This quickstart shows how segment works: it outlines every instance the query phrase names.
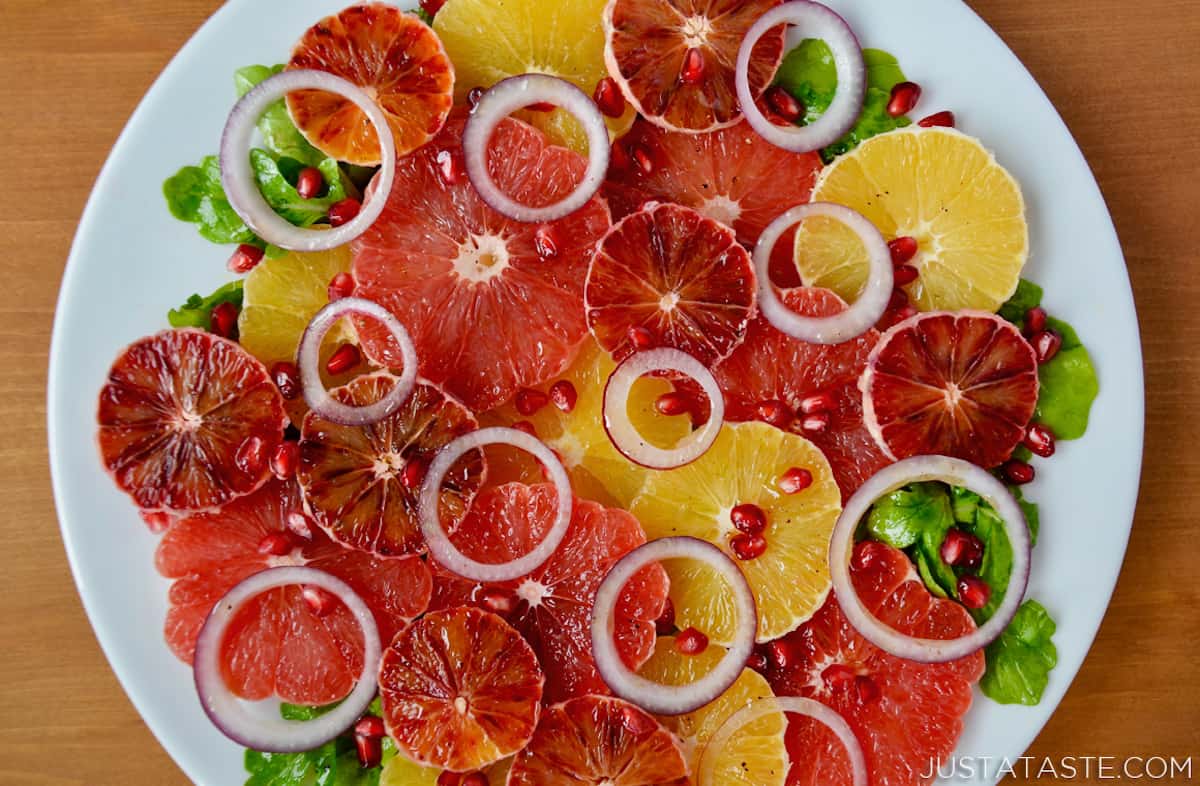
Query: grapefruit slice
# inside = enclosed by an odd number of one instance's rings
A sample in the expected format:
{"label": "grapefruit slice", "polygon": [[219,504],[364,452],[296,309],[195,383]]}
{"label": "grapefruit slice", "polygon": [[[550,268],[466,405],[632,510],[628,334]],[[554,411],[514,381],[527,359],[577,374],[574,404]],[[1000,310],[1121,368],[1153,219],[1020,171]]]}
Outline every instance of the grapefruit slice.
{"label": "grapefruit slice", "polygon": [[681,349],[709,366],[727,355],[741,342],[755,302],[755,278],[749,253],[739,245],[733,231],[691,209],[673,204],[652,204],[618,222],[603,239],[589,269],[585,293],[588,325],[601,346],[620,360],[635,350],[629,332],[636,327],[647,331],[655,345]]}
{"label": "grapefruit slice", "polygon": [[[437,452],[452,440],[477,428],[478,423],[469,411],[432,384],[418,383],[410,397],[397,411],[377,424],[361,427],[336,424],[310,412],[304,420],[300,442],[300,461],[297,472],[307,509],[322,528],[336,540],[348,546],[384,556],[424,553],[417,511],[420,488],[426,468]],[[483,456],[474,450],[450,468],[439,497],[439,514],[447,526],[462,518],[484,476]],[[357,379],[330,392],[336,401],[362,407],[383,398],[396,385],[396,378],[384,371]]]}
{"label": "grapefruit slice", "polygon": [[[394,313],[411,333],[421,359],[421,373],[479,413],[509,401],[519,388],[536,385],[565,371],[587,333],[582,304],[587,267],[596,243],[610,227],[608,209],[596,198],[574,214],[545,226],[510,221],[483,204],[464,174],[448,185],[438,160],[459,160],[465,115],[456,115],[437,139],[425,149],[399,162],[394,189],[379,222],[353,243],[358,294],[380,303]],[[540,206],[556,201],[571,191],[585,169],[585,159],[567,149],[550,145],[541,133],[518,120],[503,121],[492,138],[490,164],[498,185],[517,200]],[[365,350],[383,366],[402,366],[380,325],[359,324]],[[538,232],[552,240],[554,253],[546,258],[538,254]]]}
{"label": "grapefruit slice", "polygon": [[[800,432],[821,449],[830,464],[844,500],[854,493],[862,483],[890,462],[877,445],[862,420],[862,397],[857,384],[880,334],[873,329],[854,340],[838,345],[817,345],[795,340],[779,331],[759,314],[751,323],[744,342],[713,371],[726,398],[726,419],[733,421],[760,420],[759,406],[765,402],[783,402],[796,416],[786,428]],[[847,308],[841,298],[826,289],[804,288],[783,292],[783,300],[789,310],[807,316],[820,317],[835,314]],[[802,403],[814,396],[828,396],[828,427],[819,431],[802,431]]]}
{"label": "grapefruit slice", "polygon": [[649,714],[630,703],[612,697],[585,696],[546,708],[528,747],[517,755],[506,786],[548,786],[552,784],[604,784],[614,786],[685,786],[689,783],[687,766],[678,740]]}
{"label": "grapefruit slice", "polygon": [[[533,573],[512,582],[482,585],[464,579],[434,564],[435,588],[432,609],[474,604],[491,610],[506,607],[505,618],[525,637],[537,654],[546,676],[545,697],[549,703],[590,693],[605,694],[609,691],[597,672],[591,653],[590,623],[596,589],[618,559],[646,541],[640,524],[627,512],[576,499],[568,535],[553,556]],[[505,562],[527,553],[543,538],[553,522],[557,495],[551,484],[531,486],[513,483],[481,491],[464,520],[452,534],[452,540],[471,558],[487,562]],[[618,610],[617,644],[623,658],[632,670],[641,665],[654,649],[656,619],[662,614],[667,596],[667,576],[657,564],[640,573],[627,586]]]}
{"label": "grapefruit slice", "polygon": [[476,770],[516,753],[530,741],[538,721],[544,678],[533,651],[520,635],[500,617],[472,608],[459,608],[427,614],[397,635],[384,653],[380,671],[380,694],[386,728],[402,753],[416,763],[461,772]]}
{"label": "grapefruit slice", "polygon": [[[740,243],[752,249],[767,225],[789,208],[808,202],[815,181],[823,165],[818,153],[793,153],[768,143],[745,122],[712,133],[696,134],[671,132],[640,119],[619,142],[627,154],[611,167],[605,192],[616,219],[637,210],[647,200],[672,202],[692,208],[707,217],[734,228]],[[772,279],[781,287],[799,286],[800,282],[793,257],[793,231],[779,239],[772,258]],[[649,162],[649,171],[634,161],[637,154]]]}
{"label": "grapefruit slice", "polygon": [[[606,36],[605,58],[610,75],[617,81],[627,99],[648,120],[667,129],[694,132],[711,131],[734,124],[742,117],[735,87],[734,65],[744,36],[763,13],[780,4],[778,0],[609,0],[602,17]],[[782,27],[764,34],[751,54],[748,84],[756,96],[768,87],[783,57],[784,31]]]}
{"label": "grapefruit slice", "polygon": [[[768,641],[792,630],[819,609],[831,587],[828,565],[828,542],[841,508],[839,492],[828,463],[819,449],[802,437],[759,423],[726,425],[709,451],[694,463],[666,472],[653,473],[629,511],[642,523],[649,539],[687,535],[711,542],[736,559],[755,595],[759,618],[759,641]],[[712,571],[692,562],[674,561],[666,565],[679,628],[695,627],[716,643],[728,647],[733,641],[736,613],[728,602],[723,580]],[[752,559],[740,559],[732,545],[740,535],[730,517],[734,507],[747,504],[757,505],[766,517],[765,550]],[[781,492],[779,479],[793,466],[810,471],[813,484],[797,494]]]}
{"label": "grapefruit slice", "polygon": [[[418,18],[386,3],[367,3],[352,6],[313,25],[295,46],[287,69],[311,69],[330,72],[368,90],[386,116],[394,136],[397,156],[404,156],[428,142],[442,128],[453,104],[454,70],[436,34]],[[362,110],[343,97],[320,91],[307,90],[291,93],[286,101],[293,121],[310,143],[332,158],[360,166],[379,166],[381,153],[377,133]]]}
{"label": "grapefruit slice", "polygon": [[[984,671],[983,652],[946,664],[922,664],[893,657],[864,640],[847,622],[832,596],[813,619],[781,641],[788,655],[785,667],[772,666],[768,677],[777,694],[811,697],[832,707],[848,722],[862,746],[872,786],[914,786],[932,781],[922,776],[952,753],[963,727],[963,718],[972,703],[972,688]],[[876,541],[858,544],[851,566],[852,581],[868,609],[888,624],[906,634],[935,639],[958,638],[976,627],[965,609],[955,602],[931,597],[904,553]],[[788,742],[792,765],[788,781],[790,786],[849,783],[851,770],[843,747],[828,729],[808,719],[795,719],[789,723]],[[920,719],[918,734],[910,719]]]}
{"label": "grapefruit slice", "polygon": [[864,396],[865,422],[882,450],[895,460],[917,455],[938,454],[963,458],[987,469],[1005,462],[1023,438],[1037,403],[1039,386],[1036,353],[1014,325],[993,314],[981,312],[943,313],[920,314],[889,329],[874,349],[860,383]]}
{"label": "grapefruit slice", "polygon": [[[267,568],[285,565],[307,566],[323,570],[347,582],[371,609],[385,641],[426,608],[431,594],[430,572],[419,557],[384,559],[338,546],[316,526],[308,526],[309,540],[295,534],[287,520],[296,515],[306,524],[296,483],[272,481],[254,494],[233,501],[220,510],[187,516],[174,523],[164,536],[156,551],[156,566],[161,575],[172,581],[165,627],[166,643],[180,659],[190,664],[201,627],[215,603],[244,578]],[[308,605],[299,586],[274,589],[249,602],[232,624],[220,657],[231,690],[246,699],[263,699],[274,695],[288,702],[313,706],[340,700],[351,691],[362,667],[362,632],[350,612],[339,602],[323,614]]]}
{"label": "grapefruit slice", "polygon": [[270,477],[269,458],[282,438],[287,421],[281,398],[263,365],[235,343],[201,331],[183,329],[164,331],[131,344],[115,360],[98,400],[98,442],[103,464],[121,490],[129,494],[140,508],[153,511],[186,512],[216,507],[256,490]]}
{"label": "grapefruit slice", "polygon": [[[715,782],[724,786],[783,786],[789,768],[784,736],[787,724],[783,713],[769,715],[749,724],[731,738],[726,748],[721,751],[714,768]],[[692,713],[680,716],[658,718],[661,723],[681,739],[690,770],[693,775],[699,772],[700,757],[711,738],[730,716],[754,700],[775,696],[765,678],[751,669],[745,669],[736,681],[716,700]],[[642,676],[656,683],[675,686],[691,684],[707,675],[725,655],[721,647],[711,645],[698,655],[683,655],[676,649],[674,637],[662,637],[653,654],[639,672]]]}

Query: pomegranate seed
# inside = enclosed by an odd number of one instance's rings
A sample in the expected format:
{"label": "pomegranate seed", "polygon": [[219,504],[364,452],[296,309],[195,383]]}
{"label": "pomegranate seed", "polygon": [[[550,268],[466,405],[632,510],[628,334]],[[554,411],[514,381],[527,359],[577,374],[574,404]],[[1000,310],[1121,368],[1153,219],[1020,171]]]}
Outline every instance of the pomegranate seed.
{"label": "pomegranate seed", "polygon": [[909,304],[907,293],[903,290],[898,288],[893,290],[892,294],[889,301],[888,309],[895,311],[903,308]]}
{"label": "pomegranate seed", "polygon": [[291,441],[281,442],[270,459],[271,472],[278,478],[284,480],[294,475],[299,459],[299,446],[297,442]]}
{"label": "pomegranate seed", "polygon": [[314,167],[306,167],[300,171],[297,177],[296,190],[300,197],[307,200],[317,198],[325,189],[326,184],[323,173]]}
{"label": "pomegranate seed", "polygon": [[741,532],[750,535],[761,535],[767,527],[767,517],[762,508],[752,503],[742,503],[731,509],[730,518],[735,528]]}
{"label": "pomegranate seed", "polygon": [[237,274],[244,274],[249,272],[260,263],[264,256],[264,250],[249,244],[240,244],[227,262],[227,269],[231,272]]}
{"label": "pomegranate seed", "polygon": [[893,87],[887,107],[887,113],[892,117],[899,117],[907,114],[915,107],[919,100],[922,92],[920,86],[912,82],[900,82]]}
{"label": "pomegranate seed", "polygon": [[476,86],[469,91],[467,95],[467,100],[469,108],[474,109],[486,91],[482,87]]}
{"label": "pomegranate seed", "polygon": [[307,517],[304,513],[297,511],[293,511],[286,516],[285,522],[289,531],[296,536],[304,540],[312,540],[312,527]]}
{"label": "pomegranate seed", "polygon": [[1002,473],[1009,482],[1015,485],[1024,485],[1033,481],[1036,474],[1034,468],[1026,462],[1016,459],[1011,459],[1002,465]]}
{"label": "pomegranate seed", "polygon": [[336,203],[330,207],[328,214],[329,223],[333,227],[338,227],[348,223],[354,219],[359,213],[362,207],[361,202],[353,198],[346,198]]}
{"label": "pomegranate seed", "polygon": [[655,165],[650,153],[640,146],[635,146],[632,153],[633,160],[644,175],[649,176],[655,171]]}
{"label": "pomegranate seed", "polygon": [[834,663],[825,668],[822,672],[822,678],[826,685],[831,689],[839,689],[853,682],[858,675],[853,669],[846,665],[838,663]]}
{"label": "pomegranate seed", "polygon": [[327,288],[328,297],[330,302],[334,302],[341,299],[352,296],[356,289],[356,283],[352,275],[347,272],[338,272],[331,280]]}
{"label": "pomegranate seed", "polygon": [[537,437],[536,428],[531,422],[523,420],[524,421],[519,421],[512,424],[512,428],[527,434],[536,438]]}
{"label": "pomegranate seed", "polygon": [[909,265],[899,265],[894,268],[894,282],[897,287],[906,286],[916,281],[919,277],[919,271],[916,267]]}
{"label": "pomegranate seed", "polygon": [[676,416],[688,413],[691,408],[691,401],[687,396],[674,392],[661,395],[655,400],[655,408],[658,413],[665,416]]}
{"label": "pomegranate seed", "polygon": [[795,418],[795,414],[787,404],[778,400],[771,400],[758,403],[757,408],[758,418],[762,421],[781,429],[787,429]]}
{"label": "pomegranate seed", "polygon": [[811,486],[814,479],[812,473],[807,469],[796,467],[792,467],[785,472],[776,483],[785,494],[793,495],[802,492]]}
{"label": "pomegranate seed", "polygon": [[1033,335],[1044,331],[1046,327],[1048,316],[1046,310],[1040,307],[1034,307],[1026,312],[1024,320],[1025,331],[1026,335]]}
{"label": "pomegranate seed", "polygon": [[940,548],[940,556],[947,565],[963,567],[975,571],[981,564],[985,547],[983,542],[978,537],[955,527],[949,530]]}
{"label": "pomegranate seed", "polygon": [[1031,337],[1031,343],[1035,350],[1039,364],[1046,364],[1055,357],[1061,349],[1063,341],[1061,335],[1051,330],[1044,330]]}
{"label": "pomegranate seed", "polygon": [[360,765],[364,768],[369,769],[380,766],[382,756],[382,740],[378,737],[367,737],[355,734],[356,749]]}
{"label": "pomegranate seed", "polygon": [[675,647],[681,654],[688,655],[698,655],[704,652],[707,648],[709,643],[709,639],[704,633],[693,627],[689,627],[678,634],[675,641]]}
{"label": "pomegranate seed", "polygon": [[569,380],[560,380],[552,385],[549,391],[549,396],[552,403],[561,411],[565,413],[571,413],[574,409],[577,403],[578,395],[576,388]]}
{"label": "pomegranate seed", "polygon": [[781,86],[775,85],[767,90],[764,97],[768,105],[775,114],[790,122],[794,122],[804,115],[806,110],[804,105]]}
{"label": "pomegranate seed", "polygon": [[663,611],[655,621],[656,631],[658,635],[667,635],[675,630],[676,617],[673,603],[668,597],[664,605]]}
{"label": "pomegranate seed", "polygon": [[460,182],[465,175],[465,167],[457,154],[449,150],[440,150],[436,156],[436,160],[440,176],[447,185],[454,185]]}
{"label": "pomegranate seed", "polygon": [[297,366],[291,362],[283,361],[273,365],[271,369],[271,375],[284,400],[292,400],[299,396],[302,389]]}
{"label": "pomegranate seed", "polygon": [[763,555],[767,548],[767,541],[760,535],[741,533],[730,539],[730,548],[738,559],[742,561],[751,561]]}
{"label": "pomegranate seed", "polygon": [[826,431],[830,424],[830,417],[828,413],[824,412],[815,413],[804,418],[801,425],[803,431],[810,433],[820,433]]}
{"label": "pomegranate seed", "polygon": [[965,575],[960,577],[957,583],[957,593],[960,600],[967,608],[980,609],[987,605],[990,598],[990,586],[977,576]]}
{"label": "pomegranate seed", "polygon": [[525,107],[528,111],[545,112],[550,112],[556,110],[556,105],[550,102],[536,102]]}
{"label": "pomegranate seed", "polygon": [[549,225],[542,225],[536,230],[534,238],[535,249],[539,258],[543,260],[553,259],[558,256],[559,248],[557,234],[553,227]]}
{"label": "pomegranate seed", "polygon": [[820,393],[808,397],[802,400],[800,404],[800,412],[805,415],[809,415],[829,412],[834,409],[836,403],[832,395],[828,393]]}
{"label": "pomegranate seed", "polygon": [[690,48],[686,53],[681,66],[680,79],[683,84],[695,85],[702,81],[706,70],[706,62],[703,52],[697,48]]}
{"label": "pomegranate seed", "polygon": [[493,587],[484,591],[480,602],[484,608],[491,612],[502,616],[510,613],[516,608],[517,598],[509,591],[499,587]]}
{"label": "pomegranate seed", "polygon": [[1056,438],[1051,429],[1044,425],[1034,424],[1029,427],[1023,443],[1030,451],[1039,456],[1045,458],[1053,457],[1056,450]]}
{"label": "pomegranate seed", "polygon": [[320,587],[307,585],[302,588],[302,598],[315,616],[324,617],[333,611],[337,604],[335,596]]}
{"label": "pomegranate seed", "polygon": [[612,118],[619,118],[624,114],[626,107],[626,101],[617,84],[611,77],[605,77],[598,81],[593,95],[593,99],[600,111],[605,115]]}
{"label": "pomegranate seed", "polygon": [[639,736],[650,733],[658,728],[658,724],[653,718],[643,711],[636,707],[631,706],[627,706],[622,709],[622,715],[623,725],[632,733],[636,736]]}
{"label": "pomegranate seed", "polygon": [[274,556],[284,556],[290,554],[294,547],[294,543],[291,537],[285,532],[273,532],[263,537],[258,545],[257,550],[259,554]]}
{"label": "pomegranate seed", "polygon": [[436,786],[461,786],[462,782],[462,774],[449,771],[444,771],[436,778]]}
{"label": "pomegranate seed", "polygon": [[870,703],[878,699],[880,695],[880,691],[877,684],[871,678],[864,675],[858,675],[855,679],[854,683],[860,702],[864,704]]}
{"label": "pomegranate seed", "polygon": [[364,715],[356,724],[354,728],[355,734],[371,738],[380,738],[384,736],[385,732],[384,722],[380,717],[372,715]]}
{"label": "pomegranate seed", "polygon": [[776,640],[767,645],[768,656],[771,663],[777,670],[785,670],[793,661],[794,654],[789,643],[783,640]]}
{"label": "pomegranate seed", "polygon": [[400,474],[400,480],[405,489],[414,490],[419,489],[426,475],[428,467],[425,461],[418,457],[414,456],[406,460]]}
{"label": "pomegranate seed", "polygon": [[148,511],[139,511],[140,516],[152,533],[157,534],[164,532],[169,528],[172,522],[172,516],[164,512]]}
{"label": "pomegranate seed", "polygon": [[644,350],[652,348],[655,344],[655,339],[653,334],[649,329],[642,327],[631,327],[628,332],[628,338],[630,342],[636,350]]}
{"label": "pomegranate seed", "polygon": [[940,127],[955,127],[956,120],[953,112],[949,111],[943,111],[931,115],[919,121],[918,125],[925,128]]}
{"label": "pomegranate seed", "polygon": [[354,344],[344,344],[331,355],[326,365],[326,369],[329,374],[335,376],[349,371],[359,365],[362,359],[359,349]]}
{"label": "pomegranate seed", "polygon": [[761,674],[766,673],[768,666],[768,661],[767,657],[764,653],[756,651],[751,654],[747,660],[746,667]]}
{"label": "pomegranate seed", "polygon": [[891,254],[891,258],[894,265],[901,265],[906,264],[914,258],[919,250],[919,245],[916,239],[910,236],[902,236],[890,241],[888,245]]}
{"label": "pomegranate seed", "polygon": [[419,0],[419,5],[425,12],[431,16],[435,16],[445,3],[445,0]]}
{"label": "pomegranate seed", "polygon": [[520,414],[524,416],[531,416],[543,408],[549,402],[549,398],[545,393],[533,389],[525,388],[518,391],[515,398],[515,407]]}
{"label": "pomegranate seed", "polygon": [[239,311],[238,307],[230,302],[222,302],[213,308],[210,315],[211,332],[228,339],[235,339],[237,332],[237,322]]}
{"label": "pomegranate seed", "polygon": [[249,475],[257,475],[263,467],[266,461],[266,446],[263,440],[257,436],[252,436],[245,439],[240,445],[235,455],[235,463],[240,470]]}
{"label": "pomegranate seed", "polygon": [[466,775],[461,782],[461,786],[489,786],[488,777],[481,772],[477,771]]}

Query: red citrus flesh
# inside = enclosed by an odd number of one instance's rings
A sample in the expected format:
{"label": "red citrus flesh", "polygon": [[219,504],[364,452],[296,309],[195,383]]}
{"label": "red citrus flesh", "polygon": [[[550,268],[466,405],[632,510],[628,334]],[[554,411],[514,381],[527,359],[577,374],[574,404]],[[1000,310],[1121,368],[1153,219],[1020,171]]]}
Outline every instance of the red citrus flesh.
{"label": "red citrus flesh", "polygon": [[[735,86],[735,65],[744,35],[765,12],[778,5],[781,0],[610,0],[604,12],[606,43],[605,57],[610,75],[617,81],[628,100],[650,121],[670,129],[695,132],[710,131],[733,124],[742,116]],[[749,82],[753,95],[761,94],[774,76],[783,56],[784,34],[782,26],[765,34],[754,48],[750,61]]]}
{"label": "red citrus flesh", "polygon": [[896,459],[929,454],[950,455],[989,469],[1003,463],[1022,440],[1037,403],[1039,388],[1037,354],[1014,325],[991,313],[963,311],[922,313],[887,330],[873,351],[861,382],[866,422],[881,449]]}
{"label": "red citrus flesh", "polygon": [[653,204],[621,220],[603,239],[589,270],[585,292],[588,325],[601,346],[620,360],[635,350],[629,334],[634,327],[647,331],[655,345],[679,349],[710,365],[729,354],[742,340],[755,303],[755,277],[749,253],[739,245],[732,230],[688,208],[672,204]]}
{"label": "red citrus flesh", "polygon": [[[570,528],[562,544],[546,563],[525,577],[508,582],[483,585],[464,579],[435,563],[433,609],[472,604],[497,612],[497,603],[513,605],[503,616],[524,636],[536,652],[547,677],[545,697],[549,703],[586,694],[608,694],[608,688],[598,674],[592,655],[590,628],[595,591],[617,560],[646,541],[638,520],[625,511],[576,498]],[[469,557],[486,562],[506,562],[526,554],[541,541],[554,521],[557,495],[553,485],[512,483],[482,491],[451,538]],[[655,620],[661,615],[667,599],[668,579],[661,566],[653,564],[630,580],[617,607],[617,646],[629,668],[636,670],[652,654],[655,641]]]}
{"label": "red citrus flesh", "polygon": [[564,784],[619,786],[686,786],[689,782],[686,762],[678,740],[650,715],[634,705],[616,698],[585,696],[545,708],[531,743],[516,756],[507,786],[556,786]]}
{"label": "red citrus flesh", "polygon": [[[418,516],[418,501],[424,470],[439,450],[454,439],[478,428],[477,421],[467,409],[433,385],[418,383],[405,403],[394,414],[371,426],[345,426],[326,420],[311,411],[305,418],[300,441],[300,461],[297,474],[306,505],[317,523],[333,538],[345,545],[386,556],[425,552]],[[439,514],[447,527],[462,518],[482,480],[484,473],[483,454],[472,450],[452,466],[441,488]],[[361,407],[384,398],[397,382],[390,374],[380,373],[359,378],[330,392],[337,401]]]}
{"label": "red citrus flesh", "polygon": [[198,330],[169,330],[135,341],[118,356],[100,393],[98,409],[98,440],[103,464],[118,485],[142,509],[172,512],[190,512],[219,506],[259,488],[269,477],[269,457],[281,440],[287,421],[280,395],[263,364],[232,342]]}
{"label": "red citrus flesh", "polygon": [[400,633],[385,651],[380,672],[380,692],[386,728],[403,754],[418,763],[460,772],[476,770],[516,753],[529,742],[537,725],[544,679],[533,651],[520,635],[500,617],[472,608],[457,608],[427,614]]}
{"label": "red citrus flesh", "polygon": [[[367,90],[385,114],[392,131],[398,156],[404,156],[428,142],[442,128],[453,104],[454,69],[437,35],[415,16],[383,2],[354,5],[335,15],[327,17],[306,31],[293,50],[288,69],[313,69],[335,74]],[[302,90],[288,95],[288,108],[297,127],[313,145],[331,157],[357,165],[375,166],[380,163],[381,151],[376,130],[362,110],[343,96],[316,90]]]}
{"label": "red citrus flesh", "polygon": [[[582,303],[584,279],[596,243],[611,226],[607,208],[598,197],[569,216],[547,225],[527,224],[509,220],[485,205],[456,164],[453,184],[447,184],[438,156],[461,162],[461,136],[465,116],[460,114],[424,149],[400,161],[392,194],[380,220],[354,243],[354,271],[359,295],[379,302],[397,315],[412,335],[421,359],[421,375],[444,387],[478,413],[509,401],[519,388],[535,386],[562,373],[568,367],[586,334]],[[521,202],[541,207],[565,197],[586,169],[585,159],[568,149],[550,145],[538,130],[511,118],[501,123],[492,138],[489,165],[499,187]],[[401,360],[378,325],[359,324],[366,352],[383,365],[398,366]],[[538,254],[537,235],[545,227],[554,234],[556,254],[547,260]]]}
{"label": "red citrus flesh", "polygon": [[[199,631],[213,606],[242,579],[272,566],[301,565],[323,570],[347,582],[372,610],[384,641],[427,608],[432,583],[428,569],[419,557],[382,559],[343,547],[329,540],[319,528],[310,525],[311,540],[293,534],[286,523],[289,515],[304,515],[296,484],[272,481],[254,494],[231,502],[219,511],[191,515],[175,522],[161,540],[156,555],[157,570],[172,582],[165,628],[166,643],[181,660],[191,663]],[[322,705],[344,698],[352,689],[362,669],[362,632],[352,614],[339,601],[326,616],[316,615],[303,598],[300,586],[270,590],[248,602],[232,623],[221,651],[222,666],[230,688],[242,698],[261,699],[273,696],[298,704]],[[259,546],[271,535],[291,542],[291,552],[278,556],[260,553]]]}
{"label": "red citrus flesh", "polygon": [[[922,776],[952,753],[972,701],[972,686],[984,673],[983,651],[946,664],[922,664],[893,657],[868,643],[846,621],[833,595],[813,618],[782,640],[791,660],[782,670],[774,666],[767,675],[777,695],[796,695],[816,699],[838,711],[849,723],[864,750],[871,786],[912,786],[932,781]],[[885,623],[906,634],[934,639],[958,638],[976,628],[965,608],[953,601],[934,598],[924,586],[906,555],[888,545],[872,541],[858,544],[851,565],[851,578],[866,607]],[[792,764],[788,780],[789,786],[850,783],[850,766],[842,745],[828,730],[808,719],[795,718],[789,722],[788,747]]]}

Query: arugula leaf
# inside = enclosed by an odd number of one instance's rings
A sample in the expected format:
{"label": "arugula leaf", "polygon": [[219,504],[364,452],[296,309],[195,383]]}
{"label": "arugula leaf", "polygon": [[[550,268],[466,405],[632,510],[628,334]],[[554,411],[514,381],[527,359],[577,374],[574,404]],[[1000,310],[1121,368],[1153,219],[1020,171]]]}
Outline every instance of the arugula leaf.
{"label": "arugula leaf", "polygon": [[261,243],[236,213],[228,201],[221,185],[219,160],[215,155],[203,159],[199,166],[186,166],[164,182],[163,193],[170,211],[177,219],[196,224],[202,237],[211,242],[220,244],[235,243]]}
{"label": "arugula leaf", "polygon": [[1040,305],[1044,294],[1044,288],[1023,278],[1019,280],[1017,290],[999,310],[999,316],[1023,329],[1025,314],[1031,309]]}
{"label": "arugula leaf", "polygon": [[[270,104],[258,121],[257,126],[267,149],[277,157],[287,157],[300,162],[306,166],[318,166],[326,157],[303,136],[290,118],[284,99]],[[264,80],[282,71],[284,66],[251,65],[238,70],[233,78],[239,99]]]}
{"label": "arugula leaf", "polygon": [[[337,161],[331,158],[324,159],[317,166],[324,176],[327,184],[326,195],[312,199],[305,199],[299,195],[292,181],[303,165],[294,159],[286,158],[275,159],[268,153],[257,149],[250,152],[251,161],[259,188],[268,203],[280,216],[297,226],[307,227],[326,217],[330,206],[346,198],[346,190]],[[286,173],[291,173],[291,180]]]}
{"label": "arugula leaf", "polygon": [[1057,651],[1052,639],[1057,627],[1046,609],[1035,600],[1027,600],[1019,609],[1013,620],[999,638],[986,648],[987,669],[980,683],[983,693],[998,703],[1032,705],[1039,703],[1048,683],[1049,673],[1057,664]]}
{"label": "arugula leaf", "polygon": [[199,328],[207,331],[211,329],[211,312],[217,305],[227,302],[232,303],[240,309],[243,301],[243,281],[239,279],[222,286],[206,297],[196,294],[191,295],[186,302],[179,307],[168,312],[168,323],[175,328]]}

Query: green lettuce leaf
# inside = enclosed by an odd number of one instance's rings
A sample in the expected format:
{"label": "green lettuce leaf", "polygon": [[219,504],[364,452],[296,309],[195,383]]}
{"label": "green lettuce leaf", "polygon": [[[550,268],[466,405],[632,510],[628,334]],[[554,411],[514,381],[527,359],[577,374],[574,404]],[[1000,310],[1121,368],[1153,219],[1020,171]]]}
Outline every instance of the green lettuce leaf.
{"label": "green lettuce leaf", "polygon": [[867,70],[867,83],[868,87],[890,94],[895,85],[908,80],[900,66],[898,59],[888,52],[876,49],[867,48],[862,51]]}
{"label": "green lettuce leaf", "polygon": [[[271,104],[259,119],[257,125],[267,150],[277,157],[288,157],[306,166],[317,166],[327,157],[308,142],[291,120],[283,99]],[[282,71],[284,66],[253,65],[237,70],[234,80],[239,99],[264,80]]]}
{"label": "green lettuce leaf", "polygon": [[227,302],[232,303],[240,309],[243,301],[243,280],[237,280],[222,286],[206,297],[194,293],[182,306],[168,311],[168,323],[175,328],[197,328],[211,331],[211,312],[217,305]]}
{"label": "green lettuce leaf", "polygon": [[896,548],[906,549],[917,544],[928,534],[935,536],[939,545],[946,532],[954,522],[949,497],[943,485],[936,483],[918,483],[895,491],[876,501],[867,515],[867,530],[871,536]]}
{"label": "green lettuce leaf", "polygon": [[1087,430],[1091,408],[1099,392],[1098,376],[1089,354],[1071,325],[1063,321],[1051,318],[1047,323],[1049,328],[1059,333],[1063,339],[1062,347],[1056,356],[1039,368],[1040,391],[1035,417],[1036,421],[1049,427],[1060,441],[1081,438]]}
{"label": "green lettuce leaf", "polygon": [[186,166],[164,182],[163,193],[170,211],[177,219],[196,224],[202,237],[211,242],[220,244],[237,243],[251,243],[262,245],[254,233],[247,227],[229,203],[221,185],[219,159],[215,156],[208,156],[197,166]]}
{"label": "green lettuce leaf", "polygon": [[338,163],[332,158],[323,159],[317,166],[324,176],[327,184],[326,195],[312,199],[305,199],[300,196],[293,184],[303,164],[291,158],[275,158],[265,151],[251,150],[251,161],[260,191],[274,211],[294,225],[307,227],[325,218],[331,206],[346,198],[347,193]]}
{"label": "green lettuce leaf", "polygon": [[[311,751],[288,754],[273,754],[247,750],[244,756],[244,767],[250,775],[244,786],[378,786],[383,766],[396,755],[396,747],[390,738],[385,737],[382,742],[383,753],[380,766],[365,769],[360,766],[352,733],[348,733]],[[283,703],[280,708],[281,715],[285,720],[306,721],[323,714],[337,706],[311,707]],[[378,698],[369,711],[379,715]]]}
{"label": "green lettuce leaf", "polygon": [[1001,317],[1023,329],[1025,315],[1031,309],[1040,305],[1044,294],[1043,288],[1034,283],[1022,278],[1019,282],[1015,292],[1006,303],[1002,305],[998,313]]}
{"label": "green lettuce leaf", "polygon": [[1057,665],[1057,651],[1052,639],[1057,626],[1045,608],[1035,600],[1027,600],[1020,608],[1013,620],[999,638],[987,647],[985,653],[987,668],[980,684],[983,693],[1000,704],[1036,705],[1041,699],[1048,682],[1050,671]]}

